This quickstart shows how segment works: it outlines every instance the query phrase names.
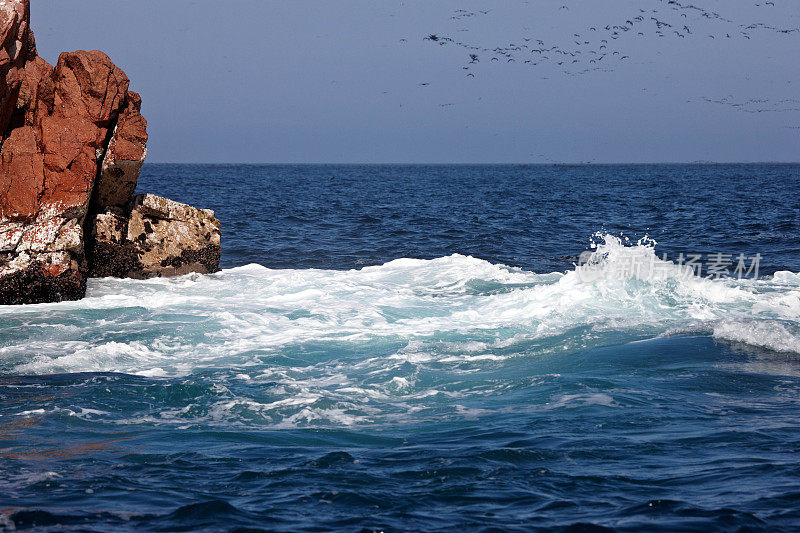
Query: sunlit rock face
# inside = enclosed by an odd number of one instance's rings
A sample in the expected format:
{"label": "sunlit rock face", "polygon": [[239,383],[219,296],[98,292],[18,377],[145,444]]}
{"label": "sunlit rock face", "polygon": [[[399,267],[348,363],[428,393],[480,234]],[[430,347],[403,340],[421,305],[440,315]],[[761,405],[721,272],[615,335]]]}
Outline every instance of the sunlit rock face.
{"label": "sunlit rock face", "polygon": [[[55,67],[37,55],[31,26],[29,0],[0,0],[0,209],[0,304],[37,303],[81,298],[85,294],[86,276],[113,275],[136,277],[166,276],[195,271],[208,272],[218,269],[220,239],[216,238],[217,254],[203,252],[201,260],[196,257],[197,249],[187,230],[171,230],[157,246],[148,233],[147,246],[137,242],[135,261],[130,247],[117,250],[124,255],[118,258],[107,258],[105,234],[108,215],[118,217],[126,230],[119,243],[128,240],[128,218],[138,221],[140,217],[134,205],[134,193],[147,151],[147,124],[140,112],[143,99],[129,89],[130,81],[126,75],[101,51],[79,51],[61,54]],[[126,268],[112,268],[96,264],[96,259],[126,264]],[[155,218],[169,221],[169,228],[176,228],[178,220]],[[183,237],[172,243],[165,243],[174,234]],[[163,269],[152,266],[165,261]],[[193,222],[182,220],[187,229]]]}

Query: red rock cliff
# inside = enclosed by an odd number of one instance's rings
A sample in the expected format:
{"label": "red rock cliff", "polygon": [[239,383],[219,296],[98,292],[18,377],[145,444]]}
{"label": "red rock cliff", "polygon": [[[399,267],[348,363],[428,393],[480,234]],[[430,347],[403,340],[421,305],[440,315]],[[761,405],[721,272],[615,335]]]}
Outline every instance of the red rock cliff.
{"label": "red rock cliff", "polygon": [[[213,230],[207,240],[204,235],[190,235],[175,259],[176,247],[161,246],[158,235],[128,243],[128,219],[136,213],[133,195],[146,153],[147,123],[140,113],[142,100],[138,94],[129,90],[129,78],[101,51],[62,53],[55,67],[37,55],[33,34],[29,26],[29,0],[0,0],[0,201],[0,304],[45,302],[80,298],[84,295],[87,275],[109,275],[147,277],[195,271],[206,272],[219,268],[219,227],[212,213],[196,210]],[[125,230],[122,237],[107,243],[95,225],[106,222],[108,216],[116,217]],[[102,250],[103,265],[95,265],[93,252]],[[202,263],[183,261],[187,257],[205,257]],[[124,268],[109,268],[109,264],[124,263]]]}

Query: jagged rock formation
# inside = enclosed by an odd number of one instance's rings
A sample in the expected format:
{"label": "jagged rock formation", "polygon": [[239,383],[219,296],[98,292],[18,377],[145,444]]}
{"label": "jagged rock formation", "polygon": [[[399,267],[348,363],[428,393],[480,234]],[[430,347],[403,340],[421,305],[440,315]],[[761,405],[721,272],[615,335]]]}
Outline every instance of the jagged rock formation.
{"label": "jagged rock formation", "polygon": [[87,276],[111,275],[141,278],[181,274],[192,271],[213,272],[219,267],[219,223],[210,213],[148,195],[134,200],[133,195],[146,153],[147,123],[140,113],[141,97],[129,89],[129,79],[106,55],[98,51],[62,53],[55,67],[37,55],[33,33],[29,26],[29,0],[0,0],[0,219],[0,304],[45,302],[81,298],[85,293]]}

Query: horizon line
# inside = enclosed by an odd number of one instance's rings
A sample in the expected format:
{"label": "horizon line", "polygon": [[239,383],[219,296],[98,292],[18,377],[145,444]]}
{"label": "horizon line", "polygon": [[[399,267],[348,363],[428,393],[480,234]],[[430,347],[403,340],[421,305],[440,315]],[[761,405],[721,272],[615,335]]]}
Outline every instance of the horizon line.
{"label": "horizon line", "polygon": [[800,165],[800,161],[673,161],[651,162],[223,162],[197,162],[163,161],[149,162],[145,161],[144,165],[196,165],[219,166],[298,166],[302,165],[311,166],[500,166],[504,165],[513,166],[615,166],[684,165],[706,166],[721,165]]}

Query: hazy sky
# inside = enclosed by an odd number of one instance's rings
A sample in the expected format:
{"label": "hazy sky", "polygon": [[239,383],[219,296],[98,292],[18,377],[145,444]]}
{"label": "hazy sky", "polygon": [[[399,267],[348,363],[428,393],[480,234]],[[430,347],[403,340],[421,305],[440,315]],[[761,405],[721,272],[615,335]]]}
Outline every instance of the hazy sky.
{"label": "hazy sky", "polygon": [[[528,1],[294,0],[32,0],[32,24],[41,56],[54,63],[62,50],[103,49],[128,75],[144,99],[143,112],[149,122],[149,162],[521,162],[800,161],[800,32],[781,33],[772,29],[743,27],[758,22],[781,29],[800,28],[800,0],[773,0],[775,6],[752,0],[692,0],[695,5],[718,12],[725,20],[702,17],[697,10],[671,11],[664,0],[532,0]],[[542,40],[549,45],[583,51],[579,63],[558,66],[553,58],[536,65],[523,62],[543,54],[516,50],[515,61],[491,60],[492,54],[478,53],[478,63],[470,64],[467,48],[423,39],[431,33],[482,48],[505,47]],[[610,43],[620,54],[604,58],[603,69],[580,74],[601,36],[588,28],[622,24],[642,10],[642,22]],[[655,8],[657,18],[687,25],[693,33],[656,35],[656,23],[648,20]],[[477,12],[461,18],[458,8]]]}

